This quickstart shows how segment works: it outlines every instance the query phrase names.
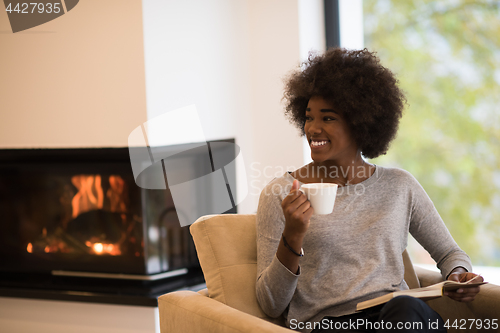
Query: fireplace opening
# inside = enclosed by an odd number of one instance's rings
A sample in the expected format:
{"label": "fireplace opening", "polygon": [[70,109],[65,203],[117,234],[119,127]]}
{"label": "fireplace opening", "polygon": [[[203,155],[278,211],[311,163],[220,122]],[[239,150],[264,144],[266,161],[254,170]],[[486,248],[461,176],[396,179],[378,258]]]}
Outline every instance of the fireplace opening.
{"label": "fireplace opening", "polygon": [[[129,148],[77,149],[0,149],[0,213],[3,220],[0,224],[0,271],[15,273],[50,273],[57,272],[110,274],[148,276],[175,272],[186,273],[190,270],[199,270],[199,264],[193,242],[187,227],[181,227],[170,189],[147,189],[137,186],[130,162]],[[212,161],[192,153],[188,156],[180,153],[186,149],[185,144],[167,148],[178,150],[183,162],[177,164],[184,170],[194,169],[193,175],[214,165]],[[210,205],[210,199],[205,202],[198,202],[199,207]],[[234,206],[228,213],[237,213]],[[236,179],[228,179],[233,185]]]}

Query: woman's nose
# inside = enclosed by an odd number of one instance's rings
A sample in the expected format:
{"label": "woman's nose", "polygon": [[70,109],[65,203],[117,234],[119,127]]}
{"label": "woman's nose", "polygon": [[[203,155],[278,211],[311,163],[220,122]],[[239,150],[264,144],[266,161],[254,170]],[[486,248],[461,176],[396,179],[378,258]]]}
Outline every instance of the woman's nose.
{"label": "woman's nose", "polygon": [[309,127],[308,131],[310,135],[311,134],[320,134],[322,131],[322,126],[320,124],[316,123],[313,122]]}

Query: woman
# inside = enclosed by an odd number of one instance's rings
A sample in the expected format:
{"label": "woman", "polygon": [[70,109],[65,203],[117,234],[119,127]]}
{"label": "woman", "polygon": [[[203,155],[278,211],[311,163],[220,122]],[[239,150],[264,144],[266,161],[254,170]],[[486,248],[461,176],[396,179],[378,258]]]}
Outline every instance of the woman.
{"label": "woman", "polygon": [[[422,301],[411,297],[398,297],[385,304],[355,314],[356,304],[397,290],[409,289],[404,280],[402,253],[406,249],[408,232],[431,254],[445,279],[458,281],[474,277],[469,258],[456,244],[424,190],[412,175],[401,169],[380,167],[367,162],[361,157],[374,158],[385,153],[396,134],[405,99],[393,74],[381,65],[377,57],[367,50],[352,51],[336,48],[318,56],[310,56],[303,69],[292,73],[287,80],[285,92],[286,114],[308,139],[313,162],[293,172],[287,173],[268,184],[261,194],[257,216],[258,271],[256,293],[260,306],[271,317],[285,316],[288,327],[306,332],[334,332],[336,326],[343,332],[381,332],[400,323],[420,322],[421,332],[444,332],[442,318]],[[298,189],[302,183],[335,183],[339,185],[334,211],[327,215],[313,215],[314,211],[306,197]],[[468,302],[473,300],[480,288],[458,289],[446,295],[458,301]]]}

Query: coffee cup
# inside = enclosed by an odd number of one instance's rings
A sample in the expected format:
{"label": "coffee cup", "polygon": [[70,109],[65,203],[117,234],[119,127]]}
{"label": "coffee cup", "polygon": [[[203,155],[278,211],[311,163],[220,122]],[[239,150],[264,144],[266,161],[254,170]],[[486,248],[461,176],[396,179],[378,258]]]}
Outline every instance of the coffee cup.
{"label": "coffee cup", "polygon": [[327,183],[309,183],[301,186],[300,190],[307,198],[310,202],[314,210],[314,215],[323,215],[332,213],[335,203],[338,186],[337,184]]}

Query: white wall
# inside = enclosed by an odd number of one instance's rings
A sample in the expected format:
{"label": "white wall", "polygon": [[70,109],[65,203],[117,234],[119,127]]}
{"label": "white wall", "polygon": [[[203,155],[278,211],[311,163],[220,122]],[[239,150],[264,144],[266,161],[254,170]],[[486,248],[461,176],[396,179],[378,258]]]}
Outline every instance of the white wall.
{"label": "white wall", "polygon": [[[300,57],[301,61],[307,60],[308,56],[311,51],[321,53],[326,50],[326,44],[324,12],[324,0],[299,0],[299,27]],[[303,161],[303,165],[312,162],[311,154],[309,144],[306,138],[302,137]]]}
{"label": "white wall", "polygon": [[[211,140],[234,137],[241,150],[245,163],[246,175],[240,167],[237,177],[238,197],[242,196],[243,183],[247,182],[249,195],[238,207],[240,213],[250,213],[256,210],[259,192],[272,177],[264,175],[262,171],[265,166],[276,168],[289,165],[300,166],[302,162],[302,151],[300,138],[284,117],[280,102],[282,95],[282,77],[299,63],[299,41],[298,2],[287,0],[195,0],[185,1],[143,0],[144,39],[148,119],[187,105],[196,104],[206,139]],[[179,126],[190,126],[184,122]]]}
{"label": "white wall", "polygon": [[[128,134],[137,126],[147,120],[144,70],[141,3],[136,0],[81,0],[74,9],[59,18],[34,28],[13,34],[2,3],[0,9],[0,148],[67,147],[95,147],[126,146]],[[157,308],[39,300],[0,297],[0,332],[5,333],[43,332],[52,333],[110,333],[117,332],[152,333],[157,331]]]}
{"label": "white wall", "polygon": [[301,139],[296,129],[290,125],[284,116],[281,101],[283,94],[283,78],[291,70],[297,67],[300,62],[299,29],[298,2],[287,0],[250,0],[250,40],[252,60],[251,65],[252,80],[251,111],[253,119],[253,148],[254,152],[252,168],[248,172],[251,183],[249,187],[250,193],[255,199],[254,212],[260,191],[268,182],[288,169],[293,169],[302,166],[302,150]]}
{"label": "white wall", "polygon": [[113,147],[127,146],[127,135],[139,124],[146,120],[146,98],[145,94],[141,4],[135,0],[81,0],[74,9],[59,18],[28,30],[12,34],[4,4],[0,4],[0,148],[94,147]]}
{"label": "white wall", "polygon": [[322,53],[326,50],[324,10],[324,0],[298,0],[299,12],[298,11],[299,19],[299,36],[300,56],[300,60],[303,61],[307,60],[308,55],[310,51]]}

